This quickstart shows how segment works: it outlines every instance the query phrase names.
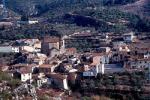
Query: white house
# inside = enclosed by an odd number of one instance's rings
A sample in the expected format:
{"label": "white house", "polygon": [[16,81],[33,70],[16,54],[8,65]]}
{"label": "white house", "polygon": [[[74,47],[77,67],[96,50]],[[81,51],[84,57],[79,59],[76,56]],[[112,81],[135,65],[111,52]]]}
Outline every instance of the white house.
{"label": "white house", "polygon": [[94,56],[93,59],[93,64],[96,66],[92,68],[95,68],[91,70],[91,71],[95,72],[95,75],[99,73],[103,74],[108,73],[120,72],[124,70],[123,66],[124,65],[119,63],[113,64],[108,64],[110,63],[110,59],[111,55],[109,54],[103,54],[99,56]]}
{"label": "white house", "polygon": [[127,34],[124,34],[123,38],[125,42],[133,42],[133,41],[135,37],[133,32],[131,32]]}
{"label": "white house", "polygon": [[99,54],[93,54],[93,62],[94,64],[105,63],[103,64],[108,63],[110,62],[111,53],[110,55],[110,53],[106,54],[102,53],[101,54],[97,53]]}
{"label": "white house", "polygon": [[32,71],[28,70],[28,68],[21,68],[21,69],[16,71],[16,72],[13,73],[13,77],[19,78],[22,82],[26,82],[27,80],[31,80],[32,78]]}
{"label": "white house", "polygon": [[96,72],[99,73],[104,74],[105,70],[104,64],[98,64],[100,65],[96,66]]}
{"label": "white house", "polygon": [[23,24],[27,24],[31,25],[32,24],[36,24],[40,22],[37,20],[30,20],[28,21],[20,21],[16,22],[19,24],[17,25]]}
{"label": "white house", "polygon": [[13,77],[19,78],[22,82],[25,82],[32,79],[32,74],[34,71],[34,69],[38,66],[34,64],[15,64],[17,65],[13,65],[12,68],[14,70]]}
{"label": "white house", "polygon": [[41,84],[47,83],[47,78],[44,78],[37,80],[37,86],[40,87],[43,85]]}
{"label": "white house", "polygon": [[92,64],[88,66],[84,67],[87,69],[83,71],[83,77],[93,77],[97,76],[98,73],[104,74],[104,70],[105,70],[104,64],[99,64],[101,63],[97,64]]}
{"label": "white house", "polygon": [[90,77],[97,76],[98,73],[101,73],[99,67],[98,66],[94,66],[89,70],[87,70],[83,72],[83,77]]}
{"label": "white house", "polygon": [[32,82],[35,82],[36,83],[38,88],[42,86],[43,84],[47,84],[48,80],[48,78],[44,76],[46,75],[43,73],[39,73],[41,74],[36,74],[32,76]]}
{"label": "white house", "polygon": [[68,82],[67,77],[66,75],[63,75],[55,73],[52,73],[47,75],[48,79],[48,84],[49,84],[54,87],[57,88],[68,90],[69,90]]}
{"label": "white house", "polygon": [[44,77],[39,78],[38,76],[37,82],[37,86],[40,87],[44,84],[46,84],[48,82],[48,78]]}
{"label": "white house", "polygon": [[60,54],[60,51],[58,49],[54,48],[50,49],[50,57],[52,58]]}
{"label": "white house", "polygon": [[148,52],[144,54],[144,58],[146,59],[150,58],[150,52]]}
{"label": "white house", "polygon": [[21,80],[22,82],[26,82],[28,80],[32,79],[32,73],[21,73]]}
{"label": "white house", "polygon": [[104,74],[105,67],[104,66],[104,65],[109,63],[109,55],[104,55],[106,54],[98,55],[98,54],[94,56],[93,59],[93,63],[92,63],[89,65],[84,65],[84,69],[83,76],[95,76],[99,73]]}
{"label": "white house", "polygon": [[22,51],[33,52],[40,52],[42,50],[39,48],[35,48],[32,46],[22,46],[21,50],[22,48]]}
{"label": "white house", "polygon": [[100,56],[100,63],[105,64],[106,64],[110,62],[110,58],[109,55],[104,55]]}
{"label": "white house", "polygon": [[119,51],[128,52],[130,52],[130,50],[128,46],[126,45],[122,46],[120,46],[119,49]]}
{"label": "white house", "polygon": [[40,52],[41,50],[41,43],[39,39],[19,39],[21,40],[16,40],[16,43],[20,46],[22,51],[31,52]]}
{"label": "white house", "polygon": [[0,46],[0,52],[3,53],[19,53],[19,47],[7,46]]}

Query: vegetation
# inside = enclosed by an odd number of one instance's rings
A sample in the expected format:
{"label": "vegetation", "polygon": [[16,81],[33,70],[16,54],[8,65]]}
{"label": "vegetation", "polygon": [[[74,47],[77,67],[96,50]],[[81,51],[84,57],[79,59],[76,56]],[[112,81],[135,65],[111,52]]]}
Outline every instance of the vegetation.
{"label": "vegetation", "polygon": [[11,79],[10,76],[9,76],[3,72],[0,72],[0,79],[1,83],[3,81],[9,81]]}
{"label": "vegetation", "polygon": [[[86,94],[93,95],[93,94],[104,95],[111,97],[109,98],[121,99],[119,98],[130,99],[137,99],[142,98],[140,97],[147,98],[141,93],[144,93],[143,86],[147,83],[146,78],[146,74],[143,72],[136,72],[130,73],[124,72],[126,73],[118,73],[110,75],[99,75],[95,78],[91,78],[87,77],[88,78],[84,78],[81,80],[79,80],[78,84],[75,85],[78,87],[80,86],[80,88],[78,88],[74,87],[73,90],[78,91],[80,91],[81,94],[86,95]],[[129,94],[130,93],[132,94]]]}
{"label": "vegetation", "polygon": [[104,2],[104,5],[110,5],[108,6],[113,5],[124,5],[130,3],[132,3],[137,1],[139,0],[104,0],[103,4]]}
{"label": "vegetation", "polygon": [[81,100],[112,100],[112,99],[102,95],[103,96],[94,95],[90,97],[86,96],[82,97]]}
{"label": "vegetation", "polygon": [[48,96],[46,95],[39,97],[38,100],[49,100]]}
{"label": "vegetation", "polygon": [[1,91],[0,98],[6,100],[11,100],[12,98],[12,94],[10,93],[7,92],[9,91],[3,91],[2,93]]}
{"label": "vegetation", "polygon": [[105,31],[117,32],[121,32],[121,33],[125,31],[132,30],[138,31],[141,32],[149,32],[150,26],[150,21],[148,19],[144,18],[143,19],[141,18],[137,15],[136,15],[129,13],[125,13],[120,11],[116,9],[106,8],[99,8],[96,10],[92,9],[90,10],[86,10],[88,9],[81,10],[77,12],[78,11],[74,12],[79,15],[85,16],[89,16],[98,20],[103,21],[106,23],[112,23],[112,26],[107,29],[106,26],[101,26],[103,27],[99,29],[101,30],[102,29],[106,29]]}
{"label": "vegetation", "polygon": [[77,31],[79,31],[89,29],[93,30],[92,28],[86,27],[81,27],[77,26],[74,24],[69,24],[61,23],[57,24],[53,23],[38,23],[40,24],[32,25],[28,25],[22,26],[18,28],[13,28],[12,26],[12,28],[1,31],[0,32],[0,39],[3,40],[14,40],[26,38],[39,38],[39,39],[46,35],[52,35],[59,36],[67,34],[71,34]]}
{"label": "vegetation", "polygon": [[[91,0],[43,0],[35,0],[6,0],[7,2],[7,7],[18,13],[22,15],[21,21],[22,20],[27,20],[29,16],[38,16],[44,19],[44,22],[34,25],[24,25],[18,28],[14,27],[8,28],[6,28],[2,26],[0,29],[0,40],[14,40],[24,38],[30,38],[35,37],[40,38],[47,34],[52,35],[54,35],[71,34],[76,31],[81,30],[88,29],[96,31],[97,33],[101,32],[105,32],[124,33],[129,31],[144,32],[149,32],[150,27],[150,23],[149,19],[144,18],[141,18],[137,15],[132,14],[119,11],[118,9],[115,9],[110,6],[118,4],[120,5],[135,2],[138,0],[93,0],[91,3]],[[77,15],[72,15],[72,14],[76,14]],[[148,6],[145,7],[148,8]]]}
{"label": "vegetation", "polygon": [[135,2],[135,1],[139,1],[137,0],[91,0],[93,1],[89,0],[43,0],[45,1],[41,0],[18,0],[20,1],[16,0],[6,0],[7,2],[7,6],[11,9],[21,14],[34,15],[39,15],[49,10],[56,10],[54,9],[63,7],[70,8],[71,8],[75,6],[77,7],[81,6],[82,7],[93,6],[106,5],[104,6],[117,5],[122,5]]}
{"label": "vegetation", "polygon": [[7,81],[8,85],[12,87],[14,87],[18,86],[21,82],[21,81],[17,79],[13,79],[10,75],[4,72],[0,72],[0,82]]}
{"label": "vegetation", "polygon": [[9,65],[14,58],[15,53],[0,53],[0,60],[1,64],[5,65]]}
{"label": "vegetation", "polygon": [[[21,84],[21,81],[17,79],[13,79],[10,75],[4,72],[0,72],[0,83],[4,85],[5,86],[2,86],[0,87],[2,90],[0,93],[0,98],[6,100],[11,100],[12,98],[12,94],[13,96],[12,91],[13,89],[17,87],[17,86]],[[5,88],[5,90],[4,90],[1,88]]]}
{"label": "vegetation", "polygon": [[59,16],[58,14],[54,15],[53,18],[48,18],[48,22],[41,23],[34,25],[24,25],[20,27],[16,28],[13,27],[11,28],[0,30],[0,34],[1,40],[14,40],[24,38],[31,38],[33,37],[40,38],[48,34],[49,35],[55,35],[60,36],[66,34],[71,34],[74,32],[83,30],[88,29],[93,30],[93,32],[98,32],[96,33],[103,32],[107,32],[124,33],[133,30],[137,32],[149,32],[150,26],[150,22],[149,20],[145,18],[141,19],[139,16],[128,13],[125,13],[115,9],[105,8],[101,9],[101,8],[96,9],[98,10],[90,9],[92,10],[86,9],[73,11],[73,14],[77,14],[75,15],[67,14],[63,13],[65,14]]}

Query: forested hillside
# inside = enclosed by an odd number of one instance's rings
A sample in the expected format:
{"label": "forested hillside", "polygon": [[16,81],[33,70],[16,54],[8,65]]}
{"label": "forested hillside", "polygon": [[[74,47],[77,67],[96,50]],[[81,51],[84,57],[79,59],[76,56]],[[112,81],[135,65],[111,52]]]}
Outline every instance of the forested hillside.
{"label": "forested hillside", "polygon": [[7,7],[21,14],[35,15],[39,15],[49,10],[54,10],[60,7],[61,9],[61,7],[65,8],[70,7],[70,8],[74,6],[78,7],[78,6],[82,5],[82,7],[97,6],[97,7],[100,6],[109,6],[120,5],[124,5],[130,3],[132,3],[137,1],[139,0],[6,0]]}
{"label": "forested hillside", "polygon": [[[120,33],[120,34],[125,33],[130,31],[134,31],[138,33],[142,32],[146,32],[149,33],[150,31],[150,21],[142,12],[138,14],[143,14],[143,16],[142,17],[137,14],[131,13],[127,13],[131,11],[130,8],[128,12],[128,10],[118,9],[118,7],[125,7],[129,6],[131,7],[141,1],[135,0],[6,0],[7,8],[21,15],[22,16],[26,15],[29,17],[36,17],[45,19],[46,22],[40,23],[33,25],[26,25],[16,28],[13,27],[8,29],[3,27],[0,27],[0,35],[1,39],[16,40],[14,39],[25,38],[29,38],[36,37],[40,38],[46,34],[50,34],[51,35],[53,34],[58,35],[71,34],[79,30],[84,30],[88,29],[93,31],[93,33],[105,32],[109,32]],[[146,1],[148,0],[143,0],[147,3],[143,3],[140,7],[143,7],[148,10],[145,11],[149,12],[150,11],[149,2]]]}
{"label": "forested hillside", "polygon": [[150,18],[150,0],[138,0],[138,1],[133,3],[121,6],[119,6],[119,9],[122,11],[128,12],[140,15],[141,17],[145,16],[143,17],[147,16],[145,17]]}

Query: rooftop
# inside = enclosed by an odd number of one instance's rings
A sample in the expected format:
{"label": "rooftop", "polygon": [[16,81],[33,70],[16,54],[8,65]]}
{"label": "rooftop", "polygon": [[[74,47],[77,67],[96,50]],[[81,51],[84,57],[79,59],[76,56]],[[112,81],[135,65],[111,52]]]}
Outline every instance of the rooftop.
{"label": "rooftop", "polygon": [[20,67],[20,72],[21,74],[32,73],[32,68],[30,67],[22,67],[21,69]]}
{"label": "rooftop", "polygon": [[58,79],[56,80],[62,81],[67,78],[66,75],[64,75],[57,73],[49,73],[51,74],[47,74],[46,76],[51,78]]}
{"label": "rooftop", "polygon": [[24,64],[20,63],[20,64],[11,65],[16,68],[27,67],[33,67],[38,65],[35,64]]}
{"label": "rooftop", "polygon": [[40,68],[50,68],[54,66],[54,64],[43,64],[38,67]]}
{"label": "rooftop", "polygon": [[55,36],[46,36],[48,37],[44,37],[43,42],[50,43],[55,43],[60,42],[60,38]]}

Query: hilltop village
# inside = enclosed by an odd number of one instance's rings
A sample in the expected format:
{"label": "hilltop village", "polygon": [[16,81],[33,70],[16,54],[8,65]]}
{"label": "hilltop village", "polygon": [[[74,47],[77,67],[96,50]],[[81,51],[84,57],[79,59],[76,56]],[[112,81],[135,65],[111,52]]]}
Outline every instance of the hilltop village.
{"label": "hilltop village", "polygon": [[150,100],[150,0],[0,0],[0,100]]}
{"label": "hilltop village", "polygon": [[[150,77],[150,43],[144,34],[136,34],[135,32],[131,32],[123,34],[105,33],[106,34],[101,33],[97,35],[93,35],[89,29],[85,31],[78,32],[68,36],[66,35],[61,37],[45,35],[42,39],[35,38],[31,39],[21,39],[14,41],[4,42],[0,44],[0,57],[1,55],[0,64],[0,75],[0,93],[5,94],[8,99],[19,100],[77,100],[83,96],[87,96],[93,95],[93,98],[102,98],[95,95],[102,95],[103,100],[109,100],[106,98],[120,98],[124,99],[135,98],[148,98],[150,91],[150,83],[149,85]],[[107,93],[111,96],[105,97]],[[131,93],[135,95],[129,94]],[[116,93],[112,92],[115,91]]]}

